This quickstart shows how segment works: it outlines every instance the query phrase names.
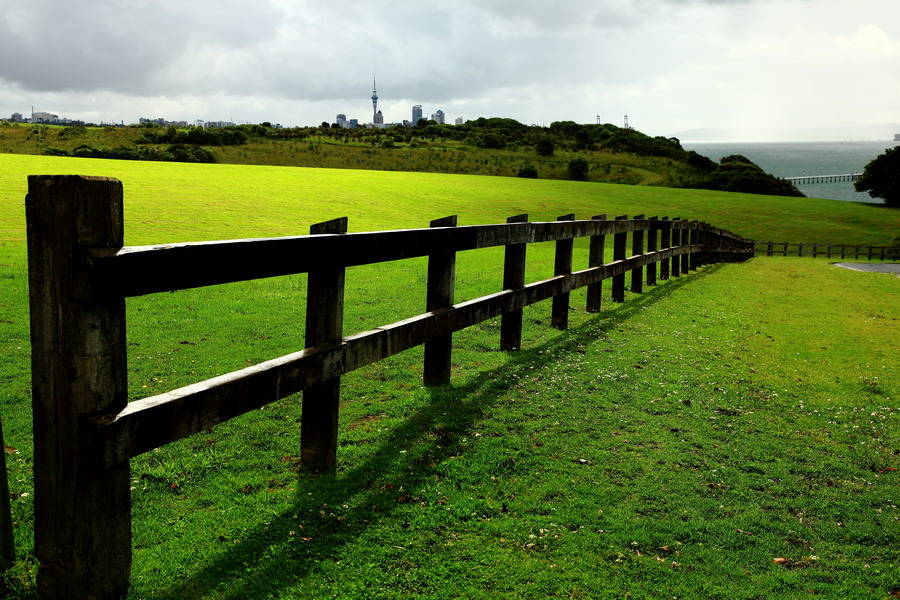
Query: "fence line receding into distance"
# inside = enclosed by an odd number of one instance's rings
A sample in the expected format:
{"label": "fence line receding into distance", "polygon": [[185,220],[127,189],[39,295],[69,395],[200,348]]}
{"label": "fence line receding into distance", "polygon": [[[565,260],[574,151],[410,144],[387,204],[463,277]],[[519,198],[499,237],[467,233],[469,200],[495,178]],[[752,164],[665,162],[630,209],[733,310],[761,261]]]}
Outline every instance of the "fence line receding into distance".
{"label": "fence line receding into distance", "polygon": [[874,246],[793,242],[769,242],[755,242],[755,248],[757,252],[764,252],[766,256],[780,256],[819,257],[861,260],[859,259],[884,261],[895,260],[900,260],[900,246]]}
{"label": "fence line receding into distance", "polygon": [[[130,458],[285,397],[302,391],[301,461],[309,469],[329,469],[335,465],[340,378],[344,374],[424,343],[424,381],[431,386],[449,381],[452,333],[501,316],[500,347],[509,351],[521,346],[522,308],[552,298],[551,325],[566,329],[570,291],[587,286],[587,311],[599,311],[602,280],[611,279],[613,300],[624,301],[626,272],[631,272],[631,291],[640,292],[646,278],[648,286],[715,262],[744,260],[754,255],[753,241],[702,222],[653,217],[577,220],[569,214],[554,222],[528,222],[526,214],[512,217],[502,225],[457,226],[456,216],[437,220],[427,229],[348,233],[346,217],[314,225],[309,236],[124,247],[123,190],[119,180],[76,176],[30,176],[26,208],[28,241],[35,459],[35,553],[40,563],[38,585],[41,595],[66,598],[117,597],[126,592],[131,565]],[[305,349],[288,355],[152,397],[128,403],[126,349],[125,298],[133,296],[304,272],[308,274]],[[425,313],[366,331],[343,336],[344,274],[348,267],[428,256]],[[457,304],[454,299],[455,265],[457,252],[504,246],[503,291]],[[556,243],[554,278],[528,283],[524,280],[527,244],[551,241]],[[591,238],[587,269],[572,270],[573,240]],[[606,235],[613,235],[614,260],[603,262]],[[626,257],[629,233],[632,255]]]}

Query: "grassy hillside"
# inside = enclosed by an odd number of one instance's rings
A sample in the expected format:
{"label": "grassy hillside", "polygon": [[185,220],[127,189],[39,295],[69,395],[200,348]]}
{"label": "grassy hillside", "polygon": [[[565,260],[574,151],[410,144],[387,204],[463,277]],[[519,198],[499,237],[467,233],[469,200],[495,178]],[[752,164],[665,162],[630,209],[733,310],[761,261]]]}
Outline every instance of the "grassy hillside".
{"label": "grassy hillside", "polygon": [[[758,258],[746,264],[717,266],[650,289],[596,315],[583,313],[584,293],[573,293],[570,332],[548,328],[549,305],[528,308],[523,352],[497,352],[498,322],[489,322],[456,335],[452,385],[428,390],[421,388],[421,347],[344,377],[338,474],[318,477],[297,471],[299,403],[291,398],[132,461],[135,551],[131,598],[174,598],[720,597],[725,598],[798,597],[885,598],[897,587],[896,476],[898,381],[894,373],[900,324],[895,277],[838,270],[821,259]],[[582,219],[598,213],[664,215],[702,219],[749,237],[868,244],[888,244],[900,227],[898,210],[843,202],[541,180],[345,170],[134,162],[0,155],[0,354],[0,392],[19,561],[6,577],[11,597],[33,596],[30,382],[23,198],[28,174],[76,173],[119,177],[124,186],[127,244],[301,234],[313,223],[348,214],[352,231],[426,226],[432,218],[459,213],[461,224],[496,222],[523,211],[543,220],[573,211]],[[302,348],[305,277],[294,276],[133,299],[128,302],[129,395],[134,400]],[[345,333],[359,331],[424,310],[424,260],[348,270]],[[458,300],[499,290],[501,250],[461,254],[457,274]],[[552,273],[552,245],[529,249],[528,280]],[[576,266],[587,264],[584,245],[576,248]]]}
{"label": "grassy hillside", "polygon": [[[209,157],[220,163],[489,175],[515,177],[525,165],[531,165],[540,179],[569,179],[568,164],[576,157],[588,162],[587,180],[627,184],[687,186],[703,174],[698,167],[689,163],[688,157],[696,155],[684,151],[676,142],[646,137],[638,132],[607,126],[628,137],[640,137],[639,145],[632,140],[615,138],[604,129],[601,133],[610,137],[609,149],[586,141],[576,143],[571,135],[549,129],[528,127],[517,123],[515,132],[500,127],[509,120],[500,120],[501,124],[464,133],[465,127],[394,128],[386,130],[341,130],[314,128],[276,130],[251,125],[231,130],[180,130],[151,127],[72,127],[14,124],[0,121],[0,153],[29,154],[66,154],[117,153],[127,157],[141,152],[159,159],[174,146],[167,139],[182,136],[188,148],[203,146],[202,163]],[[552,155],[539,155],[532,144],[540,137],[554,135],[558,147]],[[235,134],[218,143],[215,131]],[[178,159],[189,162],[197,157],[189,156]]]}
{"label": "grassy hillside", "polygon": [[[803,198],[774,197],[695,190],[509,178],[370,171],[162,163],[6,155],[0,154],[0,226],[14,239],[21,231],[21,203],[27,189],[27,174],[72,173],[118,177],[125,184],[127,229],[126,238],[129,244],[149,243],[179,239],[214,239],[263,235],[293,235],[306,232],[309,224],[347,214],[351,231],[427,226],[428,220],[449,214],[460,214],[460,224],[500,222],[510,215],[528,212],[533,220],[551,220],[564,213],[575,212],[578,218],[587,218],[598,213],[680,217],[707,221],[753,239],[883,245],[891,243],[900,228],[900,211],[879,205]],[[153,228],[154,219],[168,224],[165,229]]]}

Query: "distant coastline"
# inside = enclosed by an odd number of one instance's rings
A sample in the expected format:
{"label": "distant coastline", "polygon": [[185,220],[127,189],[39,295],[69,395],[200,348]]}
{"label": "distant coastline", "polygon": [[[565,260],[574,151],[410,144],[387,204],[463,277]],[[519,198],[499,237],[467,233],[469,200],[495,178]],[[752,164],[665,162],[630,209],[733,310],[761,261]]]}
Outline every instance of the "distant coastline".
{"label": "distant coastline", "polygon": [[763,127],[702,128],[680,131],[671,135],[684,143],[737,143],[776,142],[835,142],[848,141],[873,142],[882,141],[887,143],[900,141],[900,123],[884,123],[861,126],[839,126],[823,128],[815,128],[771,129]]}
{"label": "distant coastline", "polygon": [[[889,139],[872,141],[786,142],[702,142],[698,143],[682,142],[683,147],[715,160],[731,154],[742,154],[768,172],[778,177],[790,177],[852,173],[862,172],[868,162],[889,148],[900,143]],[[878,204],[880,200],[874,199],[866,193],[856,192],[850,182],[818,183],[798,186],[808,197]]]}

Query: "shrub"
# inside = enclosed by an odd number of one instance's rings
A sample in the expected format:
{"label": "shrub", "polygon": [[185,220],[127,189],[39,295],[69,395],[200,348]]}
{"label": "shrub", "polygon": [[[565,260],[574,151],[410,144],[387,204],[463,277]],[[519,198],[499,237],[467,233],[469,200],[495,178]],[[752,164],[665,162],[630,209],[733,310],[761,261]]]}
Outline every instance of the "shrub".
{"label": "shrub", "polygon": [[551,156],[554,154],[555,148],[553,141],[549,138],[544,137],[538,140],[535,145],[535,150],[538,155],[543,156]]}
{"label": "shrub", "polygon": [[518,173],[518,177],[523,178],[538,178],[538,173],[536,167],[532,164],[528,163],[521,167]]}
{"label": "shrub", "polygon": [[570,179],[582,181],[587,179],[589,168],[588,162],[583,158],[577,158],[570,161],[568,165],[568,174]]}

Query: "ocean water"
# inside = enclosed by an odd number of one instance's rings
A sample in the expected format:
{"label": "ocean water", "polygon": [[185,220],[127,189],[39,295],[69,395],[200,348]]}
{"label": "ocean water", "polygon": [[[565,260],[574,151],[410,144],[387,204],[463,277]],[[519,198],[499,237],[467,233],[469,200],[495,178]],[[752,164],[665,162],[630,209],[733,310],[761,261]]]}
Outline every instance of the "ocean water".
{"label": "ocean water", "polygon": [[[734,154],[743,155],[767,172],[779,177],[789,177],[809,175],[830,175],[862,172],[867,163],[888,149],[900,144],[892,141],[848,141],[844,142],[789,142],[767,143],[681,143],[685,149],[695,151],[716,161],[723,157]],[[850,201],[880,203],[881,199],[874,199],[864,192],[855,192],[852,182],[806,184],[797,187],[808,197]]]}

